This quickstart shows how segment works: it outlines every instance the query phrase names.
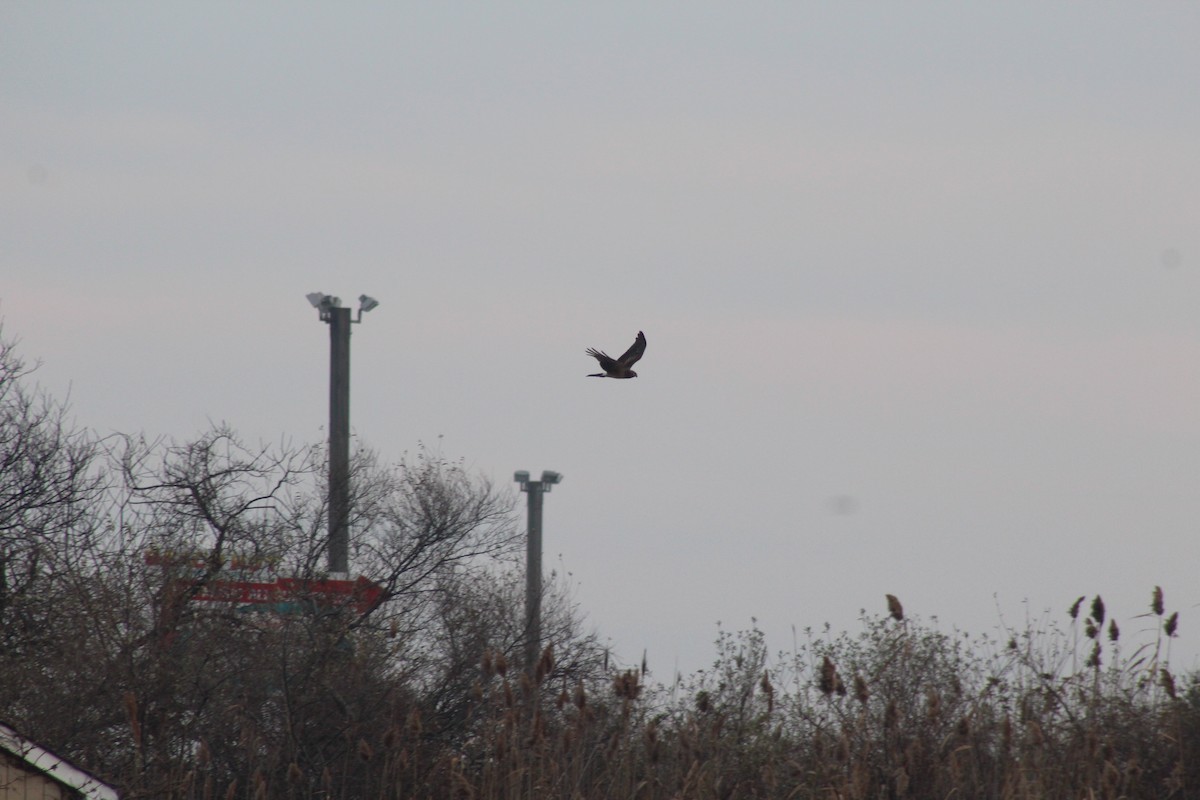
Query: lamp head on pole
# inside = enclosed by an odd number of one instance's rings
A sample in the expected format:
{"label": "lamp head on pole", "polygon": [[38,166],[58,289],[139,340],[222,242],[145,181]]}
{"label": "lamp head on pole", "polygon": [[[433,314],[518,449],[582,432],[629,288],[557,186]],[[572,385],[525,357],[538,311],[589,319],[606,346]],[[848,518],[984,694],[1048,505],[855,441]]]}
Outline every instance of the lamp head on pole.
{"label": "lamp head on pole", "polygon": [[359,306],[357,316],[353,321],[356,323],[361,323],[363,313],[371,311],[379,305],[379,301],[364,294],[359,296]]}
{"label": "lamp head on pole", "polygon": [[550,471],[543,471],[540,480],[530,480],[530,472],[522,470],[514,472],[514,481],[519,484],[522,492],[536,491],[549,492],[554,484],[560,483],[563,478],[561,473]]}
{"label": "lamp head on pole", "polygon": [[322,321],[328,322],[332,309],[342,306],[340,298],[320,292],[313,292],[306,295],[306,297],[312,306],[318,310]]}
{"label": "lamp head on pole", "polygon": [[[333,309],[342,307],[341,298],[320,292],[307,293],[306,297],[312,306],[318,310],[322,321],[328,322]],[[370,312],[379,305],[379,301],[365,294],[359,296],[359,306],[357,316],[352,322],[361,322],[363,312]]]}

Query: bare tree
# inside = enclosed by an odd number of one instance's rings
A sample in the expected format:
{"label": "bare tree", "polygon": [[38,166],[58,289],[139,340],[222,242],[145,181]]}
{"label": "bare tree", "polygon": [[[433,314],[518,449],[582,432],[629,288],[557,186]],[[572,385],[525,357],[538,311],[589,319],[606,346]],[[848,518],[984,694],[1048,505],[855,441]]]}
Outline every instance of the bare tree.
{"label": "bare tree", "polygon": [[409,636],[422,628],[438,607],[448,576],[494,569],[497,563],[511,562],[517,555],[522,541],[513,513],[514,499],[510,493],[499,494],[485,477],[469,475],[460,462],[452,462],[421,447],[413,458],[405,458],[390,468],[381,468],[372,453],[360,453],[354,472],[357,519],[361,522],[352,535],[353,562],[360,572],[383,586],[390,604],[381,615],[394,630],[398,626]]}
{"label": "bare tree", "polygon": [[[523,629],[519,554],[523,541],[513,514],[515,499],[457,463],[425,450],[389,466],[364,449],[353,463],[352,569],[372,585],[371,602],[343,603],[324,593],[327,504],[325,451],[322,447],[250,446],[222,424],[184,443],[115,436],[104,442],[67,426],[65,407],[24,385],[28,372],[7,344],[0,352],[0,716],[122,786],[128,798],[394,796],[400,775],[414,787],[440,767],[442,754],[469,735],[485,652],[516,654]],[[567,601],[546,603],[546,632],[559,656],[558,677],[597,663],[600,651]],[[224,589],[256,579],[257,570],[286,578],[291,595],[257,606]]]}
{"label": "bare tree", "polygon": [[[324,580],[325,504],[323,450],[247,447],[230,429],[220,426],[188,443],[150,443],[127,437],[113,453],[123,490],[113,501],[110,549],[89,596],[108,598],[88,605],[92,628],[113,669],[107,685],[125,687],[111,695],[104,739],[125,744],[104,754],[132,790],[159,797],[179,789],[202,752],[206,777],[220,787],[255,773],[282,782],[332,780],[353,794],[375,778],[359,764],[358,743],[381,742],[396,726],[396,720],[438,705],[421,695],[453,642],[437,635],[439,614],[456,603],[466,575],[482,582],[516,552],[520,541],[512,515],[513,500],[455,464],[421,451],[415,459],[384,468],[370,452],[357,453],[354,470],[353,567],[376,586],[375,601],[367,606],[326,604],[319,591]],[[212,602],[213,587],[227,581],[234,563],[267,558],[297,587],[291,608],[239,608],[238,602]]]}
{"label": "bare tree", "polygon": [[46,586],[93,542],[96,521],[90,509],[101,488],[100,478],[93,469],[98,447],[90,433],[72,427],[67,418],[68,408],[28,384],[30,370],[17,355],[14,344],[4,339],[0,328],[0,651],[14,658],[47,639],[53,626],[53,592]]}

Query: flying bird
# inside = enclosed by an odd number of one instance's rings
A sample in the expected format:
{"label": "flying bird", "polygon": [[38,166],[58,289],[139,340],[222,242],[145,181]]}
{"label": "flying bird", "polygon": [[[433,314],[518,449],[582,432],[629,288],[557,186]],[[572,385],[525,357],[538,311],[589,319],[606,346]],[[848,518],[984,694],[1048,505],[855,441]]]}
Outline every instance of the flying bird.
{"label": "flying bird", "polygon": [[588,377],[637,378],[637,373],[630,368],[642,357],[646,347],[646,340],[644,335],[640,330],[633,344],[619,359],[613,359],[602,351],[590,348],[586,351],[587,355],[596,358],[604,372],[587,375]]}

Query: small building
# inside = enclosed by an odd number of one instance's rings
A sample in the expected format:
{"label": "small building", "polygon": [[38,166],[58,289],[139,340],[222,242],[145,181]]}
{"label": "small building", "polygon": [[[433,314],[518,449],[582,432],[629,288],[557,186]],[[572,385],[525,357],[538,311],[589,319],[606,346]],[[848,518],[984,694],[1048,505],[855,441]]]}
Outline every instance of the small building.
{"label": "small building", "polygon": [[117,790],[86,771],[27,739],[7,725],[0,723],[0,800],[120,800]]}

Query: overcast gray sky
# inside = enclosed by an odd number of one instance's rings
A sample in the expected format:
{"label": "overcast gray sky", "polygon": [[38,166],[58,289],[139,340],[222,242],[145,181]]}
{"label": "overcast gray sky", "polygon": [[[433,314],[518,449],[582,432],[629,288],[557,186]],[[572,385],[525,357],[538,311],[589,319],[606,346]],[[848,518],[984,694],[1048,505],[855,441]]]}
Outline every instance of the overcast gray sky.
{"label": "overcast gray sky", "polygon": [[[648,659],[660,679],[707,664],[718,621],[735,630],[757,618],[774,650],[791,648],[791,626],[855,630],[859,608],[884,613],[884,592],[899,595],[909,612],[978,633],[1064,615],[1076,595],[1101,593],[1128,638],[1153,626],[1143,615],[1157,583],[1182,618],[1176,665],[1194,667],[1200,634],[1200,9],[1194,3],[388,3],[0,3],[0,315],[48,390],[69,398],[81,425],[185,439],[224,419],[251,440],[320,442],[327,413],[328,332],[303,297],[310,291],[381,300],[353,336],[353,429],[391,460],[426,441],[504,485],[516,469],[564,473],[545,508],[547,563],[571,571],[582,607],[624,660]],[[636,381],[594,380],[587,346],[621,352],[641,329],[650,341]]]}

